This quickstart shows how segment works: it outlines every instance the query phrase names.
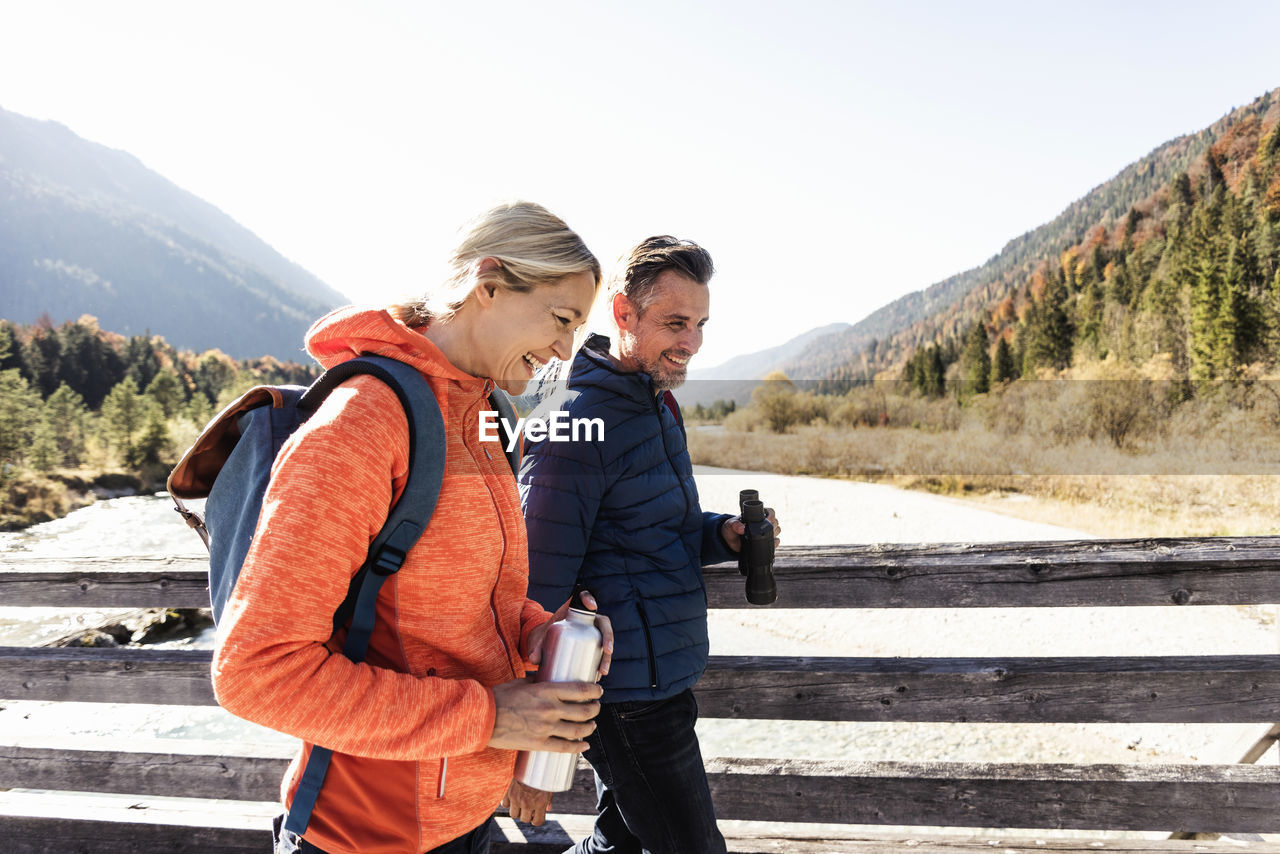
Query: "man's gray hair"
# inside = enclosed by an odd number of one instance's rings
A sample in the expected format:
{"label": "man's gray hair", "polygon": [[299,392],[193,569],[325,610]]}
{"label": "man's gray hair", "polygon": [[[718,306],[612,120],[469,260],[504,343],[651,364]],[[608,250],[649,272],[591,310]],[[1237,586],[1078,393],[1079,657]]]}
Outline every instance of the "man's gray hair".
{"label": "man's gray hair", "polygon": [[691,241],[679,239],[669,235],[648,237],[620,259],[609,284],[610,298],[617,293],[625,294],[642,315],[652,300],[656,280],[665,271],[672,270],[699,284],[707,285],[715,271],[711,257],[705,249]]}

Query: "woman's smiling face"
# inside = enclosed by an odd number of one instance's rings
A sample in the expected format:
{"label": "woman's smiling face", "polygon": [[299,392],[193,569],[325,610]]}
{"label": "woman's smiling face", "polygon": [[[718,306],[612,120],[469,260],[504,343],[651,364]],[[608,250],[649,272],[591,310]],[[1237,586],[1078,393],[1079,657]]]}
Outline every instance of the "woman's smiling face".
{"label": "woman's smiling face", "polygon": [[477,366],[481,376],[489,377],[508,394],[519,395],[540,366],[554,357],[567,361],[572,353],[574,332],[585,322],[596,292],[597,282],[592,274],[586,271],[565,276],[553,283],[536,286],[524,293],[493,285],[481,285],[488,290],[484,320],[479,330],[480,350]]}

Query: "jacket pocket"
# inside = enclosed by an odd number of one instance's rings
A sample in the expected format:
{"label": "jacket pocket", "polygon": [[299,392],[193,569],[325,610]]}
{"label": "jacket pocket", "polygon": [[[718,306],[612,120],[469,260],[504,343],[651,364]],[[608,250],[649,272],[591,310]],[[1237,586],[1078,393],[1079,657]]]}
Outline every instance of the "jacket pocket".
{"label": "jacket pocket", "polygon": [[657,668],[657,661],[654,649],[651,630],[644,607],[643,599],[637,599],[636,603],[642,629],[644,635],[649,667],[649,688],[654,689],[659,687]]}

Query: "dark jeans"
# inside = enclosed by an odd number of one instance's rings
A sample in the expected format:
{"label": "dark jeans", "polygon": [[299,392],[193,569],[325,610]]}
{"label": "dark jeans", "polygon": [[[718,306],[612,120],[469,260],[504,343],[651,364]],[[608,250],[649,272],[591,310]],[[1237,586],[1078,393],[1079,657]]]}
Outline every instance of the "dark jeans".
{"label": "dark jeans", "polygon": [[[428,851],[424,854],[487,854],[490,850],[490,838],[492,821],[487,821],[474,830]],[[297,852],[301,854],[326,854],[323,850],[300,838],[294,838],[292,848],[288,845],[281,846],[280,838],[283,826],[284,815],[274,819],[273,836],[276,841],[276,851]]]}
{"label": "dark jeans", "polygon": [[715,814],[694,726],[698,708],[690,690],[665,700],[604,704],[597,719],[597,729],[587,740],[591,748],[584,754],[596,772],[598,815],[592,835],[569,850],[575,854],[725,854],[726,844],[716,825]]}

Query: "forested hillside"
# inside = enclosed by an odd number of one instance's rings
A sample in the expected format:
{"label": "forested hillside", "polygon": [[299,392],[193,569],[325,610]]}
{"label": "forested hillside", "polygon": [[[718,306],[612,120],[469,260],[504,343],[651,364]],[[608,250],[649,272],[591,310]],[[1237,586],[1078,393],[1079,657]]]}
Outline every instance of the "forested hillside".
{"label": "forested hillside", "polygon": [[251,385],[283,383],[308,384],[317,374],[316,368],[266,357],[238,361],[215,349],[201,353],[177,349],[158,336],[125,336],[101,329],[94,317],[87,316],[55,326],[48,318],[27,327],[0,319],[0,530],[58,516],[66,510],[68,482],[83,490],[85,482],[108,472],[126,476],[141,488],[159,488],[173,463],[217,409]]}
{"label": "forested hillside", "polygon": [[1277,222],[1280,218],[1280,174],[1276,128],[1280,113],[1280,89],[1234,111],[1205,130],[1168,142],[1085,196],[1050,223],[1012,241],[988,263],[888,305],[841,336],[825,337],[784,369],[792,378],[833,380],[831,388],[881,376],[918,378],[920,388],[939,389],[936,371],[973,377],[978,367],[960,362],[967,334],[973,336],[970,352],[976,359],[985,333],[988,357],[1006,367],[996,379],[1072,364],[1073,359],[1115,358],[1137,366],[1162,355],[1179,374],[1190,378],[1231,376],[1250,363],[1271,363],[1280,323],[1276,315]]}
{"label": "forested hillside", "polygon": [[1107,360],[1155,374],[1192,381],[1233,380],[1275,368],[1280,331],[1280,98],[1274,92],[1232,115],[1202,156],[1120,216],[1103,215],[1080,240],[1055,253],[1041,256],[1020,273],[987,283],[967,296],[960,304],[891,338],[879,351],[876,368],[891,371],[905,363],[905,377],[929,393],[940,394],[942,379],[963,380],[985,388],[984,379],[996,382]]}

